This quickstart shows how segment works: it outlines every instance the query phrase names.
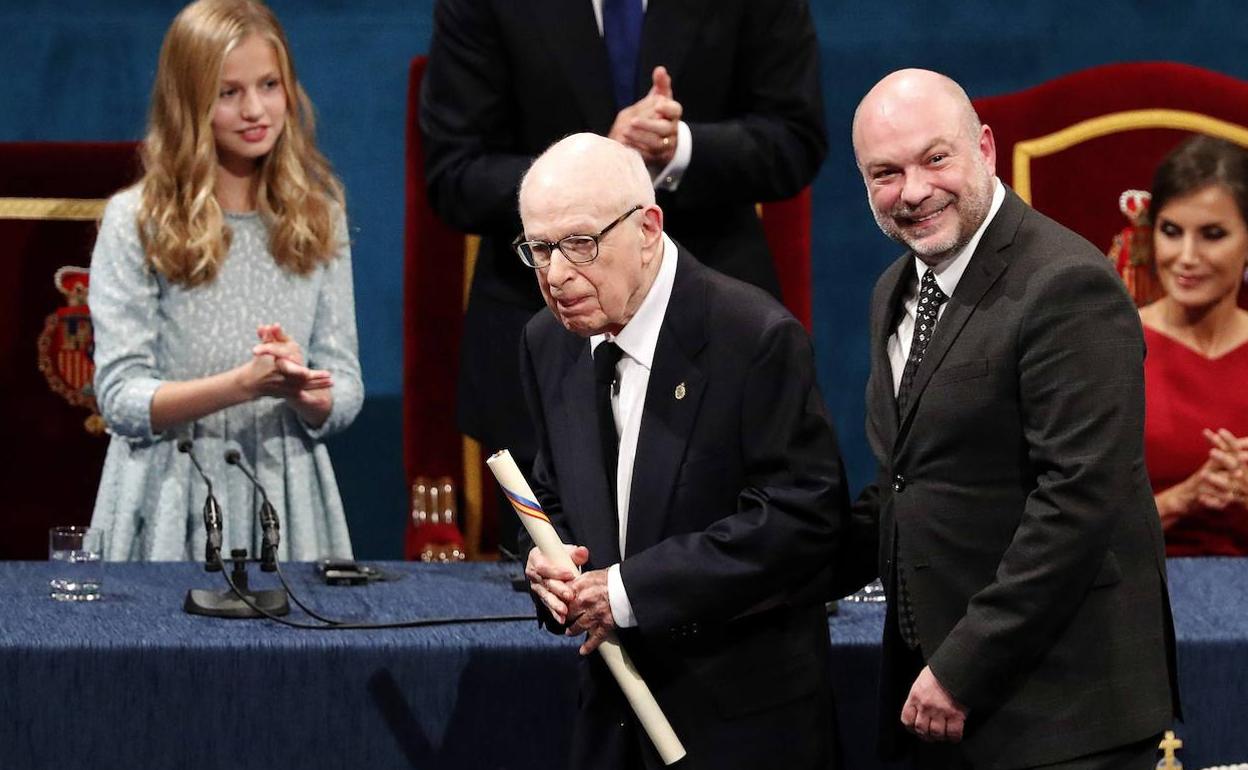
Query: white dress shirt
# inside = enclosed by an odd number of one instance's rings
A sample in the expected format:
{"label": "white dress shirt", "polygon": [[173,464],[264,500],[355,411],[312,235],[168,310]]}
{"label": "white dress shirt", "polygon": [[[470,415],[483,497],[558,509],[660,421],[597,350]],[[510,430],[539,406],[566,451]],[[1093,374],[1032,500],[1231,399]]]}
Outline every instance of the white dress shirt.
{"label": "white dress shirt", "polygon": [[[903,304],[904,311],[894,332],[888,339],[887,352],[892,371],[894,395],[898,395],[905,364],[909,355],[916,321],[918,300],[918,287],[922,276],[929,266],[916,256],[916,280],[909,285]],[[931,267],[937,284],[947,297],[952,297],[959,281],[984,233],[1003,203],[1005,195],[1004,187],[1000,181],[994,177],[994,189],[991,206],[986,218],[963,249],[952,258]],[[944,302],[938,308],[938,320],[943,314],[948,303]]]}
{"label": "white dress shirt", "polygon": [[[651,179],[655,189],[675,192],[691,159],[692,145],[691,131],[683,120],[678,122],[675,154],[671,161]],[[603,35],[603,0],[591,0],[599,33]],[[648,6],[648,0],[642,0],[643,15]],[[647,78],[651,73],[646,73]]]}
{"label": "white dress shirt", "polygon": [[[634,462],[647,389],[657,342],[673,288],[677,259],[676,245],[663,233],[662,238],[661,263],[654,281],[638,309],[618,335],[595,335],[591,337],[591,347],[596,351],[599,344],[610,339],[624,352],[617,367],[619,388],[612,393],[611,400],[619,442],[616,485],[617,497],[619,551],[623,559],[626,553],[626,537]],[[636,626],[636,622],[617,564],[608,569],[608,588],[611,607],[616,625],[620,627]]]}

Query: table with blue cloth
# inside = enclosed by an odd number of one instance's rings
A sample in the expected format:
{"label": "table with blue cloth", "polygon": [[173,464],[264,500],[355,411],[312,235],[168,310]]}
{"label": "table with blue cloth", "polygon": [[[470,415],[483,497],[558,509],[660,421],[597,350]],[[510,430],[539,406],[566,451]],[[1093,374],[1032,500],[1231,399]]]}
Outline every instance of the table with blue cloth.
{"label": "table with blue cloth", "polygon": [[[46,562],[0,562],[0,768],[557,768],[565,766],[575,706],[576,642],[540,631],[533,620],[389,630],[298,630],[266,620],[226,620],[185,614],[181,607],[187,588],[224,588],[223,579],[192,563],[106,564],[102,601],[60,604],[47,597],[53,566]],[[1169,562],[1186,717],[1177,730],[1187,744],[1180,755],[1187,768],[1248,760],[1248,608],[1248,559],[1182,559]],[[433,565],[388,562],[376,566],[397,579],[360,586],[326,586],[310,564],[287,564],[284,572],[303,601],[327,616],[378,622],[437,617],[529,614],[533,609],[528,597],[509,586],[519,567],[490,564]],[[845,769],[877,768],[874,758],[876,684],[883,605],[843,603],[829,622],[834,651],[833,668]],[[252,587],[270,587],[274,579],[253,569]]]}

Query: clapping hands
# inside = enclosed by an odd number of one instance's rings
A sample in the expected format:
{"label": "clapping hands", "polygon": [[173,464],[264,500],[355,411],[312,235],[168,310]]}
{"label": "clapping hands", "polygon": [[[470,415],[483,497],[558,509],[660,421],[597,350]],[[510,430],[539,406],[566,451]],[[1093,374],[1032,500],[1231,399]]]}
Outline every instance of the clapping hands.
{"label": "clapping hands", "polygon": [[675,154],[678,140],[678,127],[683,111],[681,104],[674,99],[671,77],[664,66],[657,66],[652,73],[652,87],[646,96],[619,112],[607,136],[638,151],[653,174],[663,170],[671,161]]}
{"label": "clapping hands", "polygon": [[268,396],[290,399],[300,399],[306,391],[324,390],[332,387],[332,377],[328,371],[308,369],[305,365],[300,346],[284,332],[279,324],[260,325],[256,332],[260,342],[252,348],[252,359],[244,365],[242,375],[243,385],[253,397]]}
{"label": "clapping hands", "polygon": [[1204,464],[1188,481],[1192,486],[1193,496],[1201,507],[1222,510],[1235,503],[1242,503],[1248,500],[1248,437],[1237,437],[1228,430],[1220,429],[1216,431],[1206,429],[1202,431],[1210,446],[1208,458]]}
{"label": "clapping hands", "polygon": [[252,359],[240,367],[240,380],[244,389],[252,398],[267,396],[283,398],[307,423],[317,426],[323,423],[332,408],[332,374],[328,371],[307,368],[300,345],[285,332],[278,323],[257,326],[258,343],[252,348]]}
{"label": "clapping hands", "polygon": [[252,349],[251,358],[227,370],[195,379],[165,382],[152,395],[151,422],[153,431],[162,432],[175,425],[199,419],[220,410],[263,397],[281,397],[311,427],[320,427],[331,413],[333,404],[331,372],[310,369],[305,364],[300,346],[284,332],[280,324],[268,324],[257,327],[258,343]]}

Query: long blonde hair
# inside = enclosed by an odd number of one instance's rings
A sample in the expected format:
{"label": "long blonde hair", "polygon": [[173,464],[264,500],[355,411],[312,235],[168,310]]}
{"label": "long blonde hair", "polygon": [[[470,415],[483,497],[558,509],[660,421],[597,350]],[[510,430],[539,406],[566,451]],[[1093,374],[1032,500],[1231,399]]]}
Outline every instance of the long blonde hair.
{"label": "long blonde hair", "polygon": [[231,234],[214,193],[219,164],[211,122],[219,91],[224,57],[249,35],[258,35],[273,44],[288,104],[285,125],[273,148],[258,164],[257,207],[270,228],[270,251],[280,267],[304,275],[332,258],[346,233],[337,233],[336,210],[344,207],[343,189],[324,156],[316,149],[312,104],[296,79],[285,35],[274,14],[258,0],[198,0],[182,9],[164,37],[153,90],[147,135],[143,147],[142,203],[138,216],[138,230],[149,264],[172,282],[190,287],[213,281],[229,248]]}

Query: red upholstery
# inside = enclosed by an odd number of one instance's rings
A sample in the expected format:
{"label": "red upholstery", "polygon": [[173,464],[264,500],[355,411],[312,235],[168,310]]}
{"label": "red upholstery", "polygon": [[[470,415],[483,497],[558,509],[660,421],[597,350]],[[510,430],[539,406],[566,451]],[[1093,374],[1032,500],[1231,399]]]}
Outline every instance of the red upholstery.
{"label": "red upholstery", "polygon": [[974,101],[982,120],[992,127],[996,139],[999,175],[1037,209],[1061,222],[1105,250],[1127,222],[1117,207],[1120,193],[1129,188],[1149,190],[1156,165],[1168,151],[1193,132],[1210,133],[1248,145],[1248,82],[1193,66],[1169,62],[1144,62],[1107,65],[1080,71],[1019,92]]}
{"label": "red upholstery", "polygon": [[0,464],[0,488],[5,491],[0,510],[0,558],[41,559],[47,556],[47,530],[52,525],[85,523],[90,519],[108,437],[88,434],[83,424],[91,411],[72,405],[52,391],[38,365],[37,340],[44,329],[45,319],[67,303],[52,281],[57,270],[65,265],[88,266],[97,228],[94,221],[50,219],[28,209],[28,201],[15,199],[50,198],[103,199],[138,178],[139,169],[135,143],[0,143],[0,246],[0,393],[0,422],[9,441],[5,461]]}
{"label": "red upholstery", "polygon": [[[417,476],[451,476],[463,498],[460,508],[470,558],[496,549],[497,498],[481,458],[473,455],[475,447],[457,432],[455,425],[455,386],[466,284],[471,272],[465,268],[472,242],[437,219],[428,205],[425,188],[421,139],[418,122],[420,84],[427,58],[417,55],[410,64],[406,134],[406,199],[404,293],[404,449],[406,477],[409,489]],[[811,201],[809,188],[790,200],[763,204],[760,210],[766,236],[773,252],[786,305],[809,329],[811,325],[810,256]],[[409,515],[404,554],[413,559],[419,540]]]}
{"label": "red upholstery", "polygon": [[808,186],[793,198],[762,204],[760,215],[779,278],[784,304],[809,332],[812,327],[812,309],[811,262],[812,240],[811,232],[812,218],[811,191]]}
{"label": "red upholstery", "polygon": [[[462,492],[464,476],[463,440],[455,425],[455,382],[459,364],[459,340],[461,335],[466,282],[465,259],[466,237],[440,221],[428,204],[424,176],[422,141],[419,125],[419,92],[427,57],[417,56],[410,62],[406,131],[405,175],[406,197],[404,262],[404,312],[403,427],[405,478],[410,490],[417,476],[450,477]],[[405,556],[410,559],[419,554],[425,538],[416,532],[409,510],[405,541]]]}

